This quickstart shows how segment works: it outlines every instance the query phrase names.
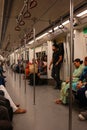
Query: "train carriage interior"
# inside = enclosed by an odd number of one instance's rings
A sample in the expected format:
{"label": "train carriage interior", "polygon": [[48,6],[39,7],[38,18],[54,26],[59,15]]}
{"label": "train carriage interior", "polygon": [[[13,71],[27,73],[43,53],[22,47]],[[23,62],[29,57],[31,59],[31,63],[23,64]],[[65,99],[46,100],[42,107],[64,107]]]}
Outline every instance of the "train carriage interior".
{"label": "train carriage interior", "polygon": [[23,0],[0,0],[0,130],[57,130],[78,130],[86,130],[87,128],[87,0]]}

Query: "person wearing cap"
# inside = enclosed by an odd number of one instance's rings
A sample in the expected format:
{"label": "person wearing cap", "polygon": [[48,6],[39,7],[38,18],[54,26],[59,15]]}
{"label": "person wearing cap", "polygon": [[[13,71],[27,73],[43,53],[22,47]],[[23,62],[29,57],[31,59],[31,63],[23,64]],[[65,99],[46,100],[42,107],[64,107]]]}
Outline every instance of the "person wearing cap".
{"label": "person wearing cap", "polygon": [[56,86],[55,89],[60,89],[61,84],[60,77],[60,71],[63,58],[63,57],[59,48],[58,45],[54,39],[52,47],[53,53],[52,59],[49,66],[49,71],[51,68],[52,63],[53,64],[52,71],[52,76],[56,82]]}
{"label": "person wearing cap", "polygon": [[[74,63],[75,69],[73,73],[72,80],[72,86],[75,90],[74,86],[75,82],[76,84],[78,80],[79,80],[80,76],[81,75],[84,68],[83,64],[82,66],[83,61],[82,61],[78,58],[74,60]],[[68,91],[70,84],[69,85],[69,80],[70,79],[66,80],[67,81],[62,83],[62,87],[60,93],[60,98],[59,99],[55,99],[57,100],[55,101],[57,105],[58,104],[63,103],[63,104],[67,104],[68,102],[67,98],[68,96]]]}

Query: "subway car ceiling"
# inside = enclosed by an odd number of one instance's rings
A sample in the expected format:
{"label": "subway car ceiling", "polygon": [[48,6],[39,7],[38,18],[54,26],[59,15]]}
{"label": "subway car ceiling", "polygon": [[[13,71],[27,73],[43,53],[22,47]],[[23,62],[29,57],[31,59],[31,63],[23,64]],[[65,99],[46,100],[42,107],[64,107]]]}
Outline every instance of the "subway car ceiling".
{"label": "subway car ceiling", "polygon": [[[31,43],[33,43],[33,27],[35,28],[36,42],[37,45],[41,45],[39,44],[46,42],[47,40],[51,40],[58,36],[61,32],[65,37],[65,32],[68,32],[69,30],[69,17],[70,1],[68,0],[61,0],[63,1],[57,0],[0,0],[0,54],[4,56],[8,55],[18,48],[24,45],[25,39],[27,44],[32,47]],[[85,27],[87,27],[87,0],[74,0],[74,29],[82,29]],[[79,16],[77,15],[81,13],[82,12],[85,11],[84,15]]]}

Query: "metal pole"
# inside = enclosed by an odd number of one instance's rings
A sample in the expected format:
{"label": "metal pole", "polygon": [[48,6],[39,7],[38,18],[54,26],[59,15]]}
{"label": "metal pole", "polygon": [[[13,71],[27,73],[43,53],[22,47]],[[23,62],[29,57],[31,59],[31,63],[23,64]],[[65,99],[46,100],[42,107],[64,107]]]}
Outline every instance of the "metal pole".
{"label": "metal pole", "polygon": [[70,0],[70,91],[69,95],[70,97],[69,110],[69,130],[72,130],[72,53],[73,39],[73,0]]}
{"label": "metal pole", "polygon": [[20,58],[19,71],[19,87],[21,87],[21,70],[20,66],[21,68],[21,47],[19,51],[20,51],[19,54],[20,52]]}
{"label": "metal pole", "polygon": [[[16,72],[14,72],[14,79],[16,82]],[[14,52],[14,56],[16,60],[16,52]],[[16,62],[15,60],[15,64],[16,66]]]}
{"label": "metal pole", "polygon": [[[25,69],[26,67],[26,35],[25,37]],[[26,71],[25,73],[25,94],[26,92]]]}
{"label": "metal pole", "polygon": [[35,40],[36,42],[35,37],[35,28],[33,28],[33,36],[34,40],[33,45],[33,52],[34,64],[34,71],[33,84],[33,103],[35,106],[35,89],[36,91],[35,86]]}

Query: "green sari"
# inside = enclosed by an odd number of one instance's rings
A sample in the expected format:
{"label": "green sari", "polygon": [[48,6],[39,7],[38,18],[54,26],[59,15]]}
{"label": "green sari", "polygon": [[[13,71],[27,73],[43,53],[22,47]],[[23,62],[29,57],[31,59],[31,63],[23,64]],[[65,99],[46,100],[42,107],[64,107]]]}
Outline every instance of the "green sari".
{"label": "green sari", "polygon": [[[68,90],[70,86],[70,83],[63,82],[61,86],[60,96],[60,100],[61,100],[63,104],[67,104],[67,99],[68,93],[67,89]],[[81,75],[84,68],[83,64],[82,66],[81,64],[80,67],[75,69],[73,73],[72,84],[73,89],[75,84],[79,79],[80,75]]]}

